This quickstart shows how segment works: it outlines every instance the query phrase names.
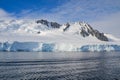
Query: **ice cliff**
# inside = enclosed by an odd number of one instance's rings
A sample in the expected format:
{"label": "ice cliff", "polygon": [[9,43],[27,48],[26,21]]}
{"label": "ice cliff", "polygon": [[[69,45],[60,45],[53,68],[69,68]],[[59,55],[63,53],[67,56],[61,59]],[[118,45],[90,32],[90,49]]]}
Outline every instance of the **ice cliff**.
{"label": "ice cliff", "polygon": [[32,42],[15,42],[11,43],[5,42],[4,43],[0,43],[0,51],[9,51],[13,52],[20,51],[31,52],[29,51],[42,52],[54,52],[63,51],[61,52],[68,51],[81,51],[85,52],[94,51],[92,52],[97,51],[97,52],[104,51],[120,51],[120,45],[114,44],[104,44],[106,45],[102,44],[98,44],[94,45],[96,44],[90,45],[82,45],[78,46],[80,45],[69,44],[61,43],[63,44],[47,43]]}

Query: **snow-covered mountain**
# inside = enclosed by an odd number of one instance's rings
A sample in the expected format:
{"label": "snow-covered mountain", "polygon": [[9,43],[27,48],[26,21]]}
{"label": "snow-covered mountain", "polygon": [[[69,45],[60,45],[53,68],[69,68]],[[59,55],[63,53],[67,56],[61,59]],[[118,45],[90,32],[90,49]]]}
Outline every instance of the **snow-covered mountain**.
{"label": "snow-covered mountain", "polygon": [[9,21],[4,20],[0,20],[0,51],[120,51],[120,39],[117,38],[109,34],[102,33],[97,30],[96,30],[93,28],[88,24],[84,22],[78,22],[72,23],[60,24],[56,22],[51,22],[41,19],[43,20],[7,20]]}

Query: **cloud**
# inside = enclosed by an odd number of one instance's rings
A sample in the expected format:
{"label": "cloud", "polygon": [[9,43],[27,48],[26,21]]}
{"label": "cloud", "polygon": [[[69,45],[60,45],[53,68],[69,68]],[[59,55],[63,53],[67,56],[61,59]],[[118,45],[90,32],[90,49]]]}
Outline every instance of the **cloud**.
{"label": "cloud", "polygon": [[0,9],[0,17],[1,21],[3,19],[14,19],[15,17],[14,18],[12,13],[10,13],[7,12],[1,8]]}
{"label": "cloud", "polygon": [[90,24],[97,29],[103,32],[110,33],[117,36],[118,37],[120,37],[120,21],[119,23],[120,19],[120,12],[116,12],[118,13],[114,13],[103,17],[96,21],[91,22]]}
{"label": "cloud", "polygon": [[80,21],[78,20],[82,21],[86,21],[89,22],[94,21],[98,19],[102,16],[106,16],[106,15],[115,13],[119,11],[120,9],[120,0],[114,0],[116,1],[110,0],[96,0],[98,1],[90,0],[65,0],[65,2],[60,5],[58,5],[58,6],[51,9],[47,8],[32,10],[33,9],[29,10],[25,10],[20,13],[24,13],[21,18],[28,18],[37,19],[42,18],[54,21],[57,21],[62,23],[67,22]]}
{"label": "cloud", "polygon": [[[36,9],[38,10],[33,10],[31,9],[29,13],[29,10],[24,10],[24,12],[27,12],[27,13],[22,14],[23,15],[21,18],[28,18],[37,19],[41,18],[46,19],[53,21],[57,21],[62,23],[66,22],[70,22],[76,20],[76,17],[77,19],[79,15],[77,14],[79,14],[81,9],[78,3],[77,5],[76,2],[75,2],[73,3],[73,0],[67,0],[67,3],[66,0],[64,4],[63,2],[63,4],[49,10],[49,12],[46,12],[46,10],[48,10],[43,8],[42,10],[40,9],[41,10]],[[20,15],[22,15],[20,14],[22,13],[23,13],[23,11],[22,11],[21,13],[17,15]],[[76,4],[74,5],[73,6],[74,3]]]}
{"label": "cloud", "polygon": [[2,9],[0,9],[0,17],[3,17],[8,16],[8,13],[6,12]]}

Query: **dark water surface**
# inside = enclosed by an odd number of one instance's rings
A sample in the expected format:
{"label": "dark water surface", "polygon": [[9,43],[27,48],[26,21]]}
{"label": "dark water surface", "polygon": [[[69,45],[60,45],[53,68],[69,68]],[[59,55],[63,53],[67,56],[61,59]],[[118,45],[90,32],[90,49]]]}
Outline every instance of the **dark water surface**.
{"label": "dark water surface", "polygon": [[93,53],[87,52],[81,53],[83,52],[70,52],[48,53],[30,52],[0,52],[0,80],[120,80],[120,52],[100,52],[102,53],[95,52]]}

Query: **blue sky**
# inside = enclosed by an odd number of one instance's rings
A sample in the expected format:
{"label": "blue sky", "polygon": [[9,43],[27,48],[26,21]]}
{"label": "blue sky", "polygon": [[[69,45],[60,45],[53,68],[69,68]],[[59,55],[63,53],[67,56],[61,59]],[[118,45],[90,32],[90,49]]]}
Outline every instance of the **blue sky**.
{"label": "blue sky", "polygon": [[8,18],[26,19],[46,19],[52,21],[56,21],[62,23],[69,22],[80,21],[84,21],[89,23],[95,27],[95,28],[99,29],[104,32],[104,31],[109,33],[109,32],[113,31],[111,32],[116,35],[120,35],[119,31],[120,29],[120,22],[119,24],[120,18],[120,0],[0,0],[0,17],[4,19]]}
{"label": "blue sky", "polygon": [[76,21],[80,20],[89,21],[93,21],[99,19],[99,17],[109,15],[107,14],[111,14],[116,13],[120,11],[120,0],[0,0],[0,8],[4,10],[12,16],[19,18],[47,18],[53,20],[62,22],[64,19],[65,23],[67,21]]}
{"label": "blue sky", "polygon": [[59,5],[60,5],[66,1],[64,0],[46,0],[48,1],[44,0],[0,0],[0,7],[11,13],[11,12],[18,13],[19,13],[23,10],[30,10],[28,9],[34,10],[38,10],[46,8],[46,12],[50,11],[50,9],[54,8]]}

